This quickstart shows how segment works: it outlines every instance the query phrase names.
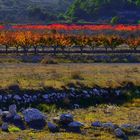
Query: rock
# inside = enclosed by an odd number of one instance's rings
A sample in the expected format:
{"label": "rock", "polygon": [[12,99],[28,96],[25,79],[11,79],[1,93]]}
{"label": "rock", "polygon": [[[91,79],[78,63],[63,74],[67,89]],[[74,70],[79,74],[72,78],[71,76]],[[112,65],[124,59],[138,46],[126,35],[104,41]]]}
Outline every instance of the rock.
{"label": "rock", "polygon": [[60,121],[62,124],[66,124],[66,125],[72,122],[73,122],[73,115],[69,114],[62,114],[60,117]]}
{"label": "rock", "polygon": [[0,101],[2,101],[3,96],[1,94],[0,97]]}
{"label": "rock", "polygon": [[135,125],[135,129],[136,129],[140,130],[140,125],[136,126]]}
{"label": "rock", "polygon": [[4,131],[8,132],[8,123],[3,123],[1,129],[2,127],[2,131]]}
{"label": "rock", "polygon": [[74,122],[69,123],[68,126],[68,127],[75,128],[79,128],[83,126],[84,126],[84,124],[79,122],[74,121]]}
{"label": "rock", "polygon": [[20,90],[20,87],[17,85],[12,85],[8,87],[10,91],[11,90],[16,91],[16,92]]}
{"label": "rock", "polygon": [[18,95],[16,95],[12,98],[15,99],[17,101],[21,101],[23,99]]}
{"label": "rock", "polygon": [[13,119],[13,123],[14,125],[22,130],[26,129],[25,128],[25,125],[23,121],[21,116],[18,114],[16,114]]}
{"label": "rock", "polygon": [[49,97],[48,94],[46,94],[42,96],[44,98],[42,99],[48,100]]}
{"label": "rock", "polygon": [[74,109],[79,109],[80,107],[80,105],[79,104],[75,104],[73,105]]}
{"label": "rock", "polygon": [[60,122],[60,121],[59,117],[54,117],[53,120],[54,123],[59,124]]}
{"label": "rock", "polygon": [[11,116],[13,116],[17,114],[17,107],[14,103],[14,105],[10,105],[9,108],[9,113],[10,111]]}
{"label": "rock", "polygon": [[130,124],[124,124],[119,127],[122,129],[132,129],[130,130],[134,129],[134,126]]}
{"label": "rock", "polygon": [[8,116],[10,112],[8,111],[3,111],[2,114],[3,117],[7,116],[7,114]]}
{"label": "rock", "polygon": [[93,127],[102,127],[102,123],[98,121],[94,122],[92,124]]}
{"label": "rock", "polygon": [[104,123],[103,122],[102,127],[106,129],[110,129],[114,130],[116,127],[113,123],[109,122],[108,123]]}
{"label": "rock", "polygon": [[122,138],[126,137],[125,133],[119,128],[117,128],[117,130],[116,128],[114,132],[116,136],[116,137],[121,138]]}
{"label": "rock", "polygon": [[4,115],[3,114],[3,112],[0,108],[0,116]]}
{"label": "rock", "polygon": [[24,117],[25,122],[32,128],[35,129],[43,129],[41,128],[45,127],[46,123],[45,121],[45,117],[38,109],[30,108],[31,109],[27,109],[22,112]]}
{"label": "rock", "polygon": [[21,122],[22,118],[20,115],[16,114],[13,119],[16,121],[18,120],[19,121],[20,120]]}
{"label": "rock", "polygon": [[121,92],[120,90],[115,90],[116,95],[119,96],[120,96]]}
{"label": "rock", "polygon": [[57,127],[56,125],[49,122],[48,121],[47,125],[50,131],[54,133],[56,132],[60,132],[59,131],[58,125]]}
{"label": "rock", "polygon": [[78,133],[81,133],[81,129],[80,129],[83,125],[84,127],[84,124],[79,122],[74,122],[76,121],[69,123],[68,126],[67,131]]}
{"label": "rock", "polygon": [[2,116],[2,120],[5,122],[11,122],[13,118],[13,117],[9,111],[3,111]]}

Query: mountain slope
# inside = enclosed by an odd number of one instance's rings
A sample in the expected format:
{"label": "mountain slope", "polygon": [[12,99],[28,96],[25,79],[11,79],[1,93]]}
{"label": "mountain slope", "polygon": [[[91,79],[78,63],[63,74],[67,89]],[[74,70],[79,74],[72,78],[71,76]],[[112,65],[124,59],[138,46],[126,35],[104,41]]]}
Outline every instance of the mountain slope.
{"label": "mountain slope", "polygon": [[94,23],[128,23],[135,24],[139,22],[140,22],[140,0],[0,0],[0,23],[5,23],[3,24],[12,23],[18,23],[43,24],[55,22],[68,22],[83,23],[87,22]]}
{"label": "mountain slope", "polygon": [[96,22],[98,23],[102,22],[107,23],[111,21],[112,19],[112,22],[117,20],[120,23],[137,23],[140,18],[140,13],[139,15],[140,9],[140,0],[75,0],[73,4],[71,5],[66,14],[67,18],[71,19],[72,21],[76,21],[80,20]]}
{"label": "mountain slope", "polygon": [[44,23],[52,21],[56,21],[58,18],[59,14],[64,13],[73,1],[74,0],[22,0],[0,0],[0,22],[3,23],[24,23]]}

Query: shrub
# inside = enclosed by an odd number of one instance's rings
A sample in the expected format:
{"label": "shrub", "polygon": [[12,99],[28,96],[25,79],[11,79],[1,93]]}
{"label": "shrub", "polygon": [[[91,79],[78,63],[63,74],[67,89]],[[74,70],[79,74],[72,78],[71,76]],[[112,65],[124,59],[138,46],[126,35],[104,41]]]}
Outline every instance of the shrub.
{"label": "shrub", "polygon": [[18,127],[12,126],[10,127],[9,128],[9,132],[17,132],[21,131]]}

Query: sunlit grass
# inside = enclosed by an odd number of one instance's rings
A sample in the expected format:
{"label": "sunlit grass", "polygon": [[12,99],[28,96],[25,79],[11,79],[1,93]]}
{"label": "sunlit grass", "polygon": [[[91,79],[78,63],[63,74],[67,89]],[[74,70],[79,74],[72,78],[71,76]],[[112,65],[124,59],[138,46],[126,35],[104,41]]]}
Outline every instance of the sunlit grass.
{"label": "sunlit grass", "polygon": [[17,84],[22,88],[32,88],[36,89],[41,88],[45,86],[50,86],[54,87],[59,88],[61,89],[63,86],[67,86],[69,84],[74,84],[79,83],[83,84],[88,87],[92,87],[96,85],[100,86],[101,87],[110,87],[114,88],[117,87],[122,86],[127,82],[131,82],[135,85],[139,86],[140,84],[140,67],[139,65],[127,64],[124,65],[120,64],[111,64],[113,65],[107,64],[98,64],[100,65],[94,64],[61,64],[51,65],[31,64],[4,64],[6,65],[1,65],[0,70],[0,87],[3,88],[13,84]]}

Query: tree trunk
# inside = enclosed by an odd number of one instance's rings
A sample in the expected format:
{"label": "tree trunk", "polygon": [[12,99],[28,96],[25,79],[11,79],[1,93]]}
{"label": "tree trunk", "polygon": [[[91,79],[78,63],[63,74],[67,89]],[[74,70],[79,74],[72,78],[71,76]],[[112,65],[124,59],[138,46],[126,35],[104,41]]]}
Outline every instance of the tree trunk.
{"label": "tree trunk", "polygon": [[81,55],[83,55],[83,47],[80,47]]}
{"label": "tree trunk", "polygon": [[7,55],[8,52],[8,46],[6,44],[5,49]]}
{"label": "tree trunk", "polygon": [[38,47],[34,46],[34,54],[37,54],[37,48]]}
{"label": "tree trunk", "polygon": [[19,47],[17,45],[16,49],[16,53],[18,56],[18,51]]}
{"label": "tree trunk", "polygon": [[56,55],[56,46],[53,46],[54,54],[55,57]]}

